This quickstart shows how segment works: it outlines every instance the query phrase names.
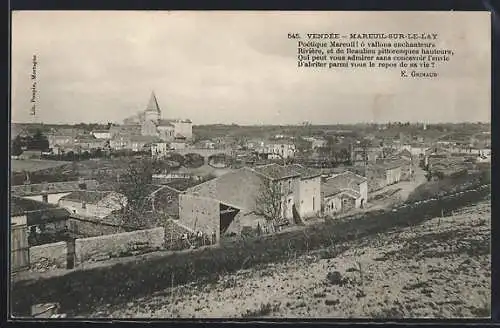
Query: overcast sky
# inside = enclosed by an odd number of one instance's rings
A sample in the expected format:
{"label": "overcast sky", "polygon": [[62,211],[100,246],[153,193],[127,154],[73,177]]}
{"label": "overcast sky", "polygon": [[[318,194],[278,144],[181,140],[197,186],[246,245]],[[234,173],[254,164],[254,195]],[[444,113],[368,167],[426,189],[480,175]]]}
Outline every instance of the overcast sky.
{"label": "overcast sky", "polygon": [[[12,17],[12,122],[30,122],[32,55],[38,55],[37,81],[38,97],[37,118],[45,123],[120,122],[126,117],[145,109],[152,89],[156,93],[163,118],[191,118],[195,124],[220,123],[259,124],[294,124],[305,121],[320,124],[363,122],[411,121],[444,122],[490,121],[490,23],[489,12],[438,12],[434,13],[388,12],[165,12],[154,11],[134,12],[54,12],[13,12]],[[440,47],[454,49],[455,55],[451,62],[439,68],[440,78],[432,80],[400,79],[399,70],[376,71],[312,69],[297,68],[296,42],[286,38],[288,32],[311,33],[334,32],[338,33],[411,32],[439,33]]]}

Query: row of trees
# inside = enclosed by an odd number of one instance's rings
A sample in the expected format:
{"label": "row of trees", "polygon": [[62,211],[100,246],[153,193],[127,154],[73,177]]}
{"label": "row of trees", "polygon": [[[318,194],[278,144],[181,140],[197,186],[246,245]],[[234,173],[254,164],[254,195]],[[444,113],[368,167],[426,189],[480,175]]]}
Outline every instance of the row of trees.
{"label": "row of trees", "polygon": [[42,130],[38,130],[33,134],[26,135],[24,136],[18,135],[12,140],[11,149],[11,155],[18,156],[22,154],[24,150],[35,150],[43,152],[49,150],[49,143],[47,137],[40,131]]}
{"label": "row of trees", "polygon": [[42,155],[42,158],[51,160],[72,161],[79,161],[88,160],[94,158],[114,158],[118,157],[141,156],[149,156],[151,152],[147,151],[134,152],[130,150],[118,150],[112,151],[99,148],[95,149],[81,151],[72,151],[62,152],[58,154],[50,154]]}

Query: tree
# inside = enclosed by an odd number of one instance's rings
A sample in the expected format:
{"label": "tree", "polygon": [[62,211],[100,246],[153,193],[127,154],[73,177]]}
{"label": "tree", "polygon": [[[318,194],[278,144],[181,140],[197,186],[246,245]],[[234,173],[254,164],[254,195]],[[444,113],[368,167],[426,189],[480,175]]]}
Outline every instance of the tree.
{"label": "tree", "polygon": [[270,179],[262,178],[261,189],[259,194],[256,200],[257,213],[263,216],[268,220],[276,224],[281,217],[282,203],[282,192],[281,187],[279,183]]}
{"label": "tree", "polygon": [[20,136],[16,136],[12,142],[11,153],[14,156],[18,156],[22,154],[23,152],[23,148],[22,150],[23,144],[23,142]]}
{"label": "tree", "polygon": [[33,150],[47,151],[49,148],[49,144],[48,140],[46,136],[41,133],[43,132],[39,129],[37,129],[35,133],[30,139],[27,146],[28,149]]}
{"label": "tree", "polygon": [[142,225],[139,221],[143,214],[150,209],[150,191],[148,187],[152,182],[153,166],[152,161],[148,160],[140,160],[138,161],[131,162],[125,171],[121,176],[119,190],[120,193],[126,197],[126,203],[122,210],[123,218],[123,224],[127,226],[132,226],[137,227]]}

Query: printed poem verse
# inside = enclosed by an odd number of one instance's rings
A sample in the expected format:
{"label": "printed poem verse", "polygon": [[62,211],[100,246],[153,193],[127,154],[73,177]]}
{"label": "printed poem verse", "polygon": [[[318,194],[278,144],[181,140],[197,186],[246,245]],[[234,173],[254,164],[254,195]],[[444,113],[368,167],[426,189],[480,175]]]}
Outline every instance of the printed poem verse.
{"label": "printed poem verse", "polygon": [[351,33],[347,34],[329,33],[309,33],[304,35],[297,33],[289,33],[288,38],[297,41],[297,64],[299,68],[346,69],[370,69],[393,70],[403,78],[435,78],[439,76],[438,68],[452,61],[454,54],[454,50],[439,48],[439,33]]}

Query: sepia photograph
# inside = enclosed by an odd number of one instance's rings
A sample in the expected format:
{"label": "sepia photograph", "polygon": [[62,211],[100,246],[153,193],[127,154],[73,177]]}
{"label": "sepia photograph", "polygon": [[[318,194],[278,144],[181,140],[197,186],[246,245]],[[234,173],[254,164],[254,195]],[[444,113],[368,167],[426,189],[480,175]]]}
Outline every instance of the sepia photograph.
{"label": "sepia photograph", "polygon": [[270,320],[275,319],[483,319],[491,316],[491,13],[486,11],[62,11],[12,11],[11,19],[10,162],[9,316],[12,320],[137,319],[171,320],[176,319]]}

